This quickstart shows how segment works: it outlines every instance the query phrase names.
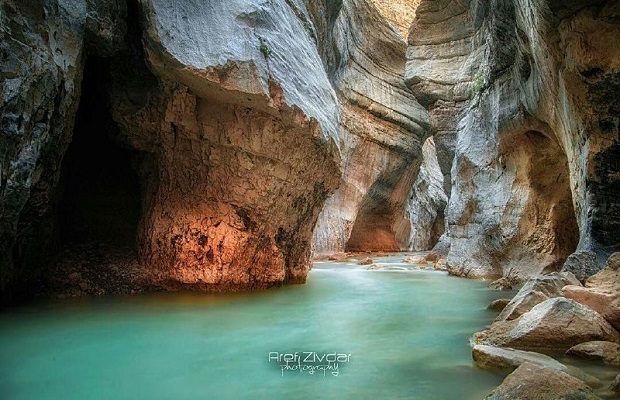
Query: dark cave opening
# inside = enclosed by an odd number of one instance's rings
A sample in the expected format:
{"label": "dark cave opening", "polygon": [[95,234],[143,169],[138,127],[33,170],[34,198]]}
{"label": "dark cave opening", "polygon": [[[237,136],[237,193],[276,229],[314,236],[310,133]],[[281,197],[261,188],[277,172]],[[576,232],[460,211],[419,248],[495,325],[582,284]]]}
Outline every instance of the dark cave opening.
{"label": "dark cave opening", "polygon": [[132,167],[132,161],[137,153],[127,148],[118,140],[118,128],[111,115],[109,89],[111,85],[110,59],[89,57],[84,70],[81,97],[76,117],[73,138],[63,161],[62,179],[63,195],[58,207],[57,230],[61,247],[98,242],[110,245],[135,248],[136,234],[141,211],[140,189],[138,177]]}

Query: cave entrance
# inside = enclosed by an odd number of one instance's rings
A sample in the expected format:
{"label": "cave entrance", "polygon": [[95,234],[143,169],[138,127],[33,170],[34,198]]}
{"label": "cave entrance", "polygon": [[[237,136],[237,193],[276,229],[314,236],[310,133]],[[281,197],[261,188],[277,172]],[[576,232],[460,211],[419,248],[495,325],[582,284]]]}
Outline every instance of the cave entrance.
{"label": "cave entrance", "polygon": [[506,219],[518,218],[515,222],[517,227],[517,231],[512,233],[504,232],[507,237],[513,237],[508,247],[512,253],[505,258],[511,261],[505,265],[504,269],[511,268],[530,274],[540,272],[531,270],[541,266],[547,271],[559,270],[568,256],[575,251],[579,240],[579,231],[573,206],[567,157],[557,142],[541,132],[530,131],[503,142],[500,160],[504,173],[511,177],[511,195],[504,214]]}
{"label": "cave entrance", "polygon": [[393,214],[394,214],[390,195],[394,185],[388,181],[378,180],[365,197],[362,203],[345,248],[346,252],[385,251],[399,251],[400,247],[397,243],[395,234],[392,227]]}
{"label": "cave entrance", "polygon": [[110,60],[91,56],[87,61],[84,71],[81,95],[74,128],[73,138],[63,160],[62,180],[61,184],[64,189],[58,209],[58,233],[62,247],[99,242],[107,245],[120,246],[135,249],[136,235],[141,209],[139,182],[138,178],[132,167],[132,160],[136,154],[113,139],[118,136],[118,128],[111,116],[109,88],[111,84]]}

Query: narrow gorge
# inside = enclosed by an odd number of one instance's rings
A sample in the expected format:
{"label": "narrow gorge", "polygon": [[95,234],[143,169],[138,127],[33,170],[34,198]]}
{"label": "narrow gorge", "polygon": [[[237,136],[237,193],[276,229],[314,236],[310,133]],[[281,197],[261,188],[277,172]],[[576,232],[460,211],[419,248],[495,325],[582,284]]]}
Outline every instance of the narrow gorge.
{"label": "narrow gorge", "polygon": [[[620,261],[620,57],[620,0],[228,0],[4,0],[0,2],[1,71],[0,220],[0,323],[7,333],[1,337],[0,398],[43,398],[22,390],[33,371],[12,375],[25,364],[10,358],[9,345],[30,324],[18,319],[52,303],[64,317],[98,318],[91,308],[71,314],[64,308],[85,302],[116,302],[138,318],[137,326],[150,326],[148,300],[162,304],[162,321],[187,295],[211,330],[222,314],[222,333],[200,332],[220,349],[244,346],[253,331],[261,340],[250,347],[261,356],[276,351],[356,351],[367,367],[375,361],[382,371],[362,370],[347,361],[340,393],[336,383],[302,383],[300,393],[290,386],[275,393],[232,392],[225,373],[205,392],[184,392],[193,385],[170,383],[177,395],[152,392],[148,398],[304,398],[321,389],[331,398],[455,398],[460,384],[468,388],[464,398],[517,399],[609,398],[620,395]],[[453,365],[435,365],[442,354],[418,359],[437,333],[436,345],[455,353]],[[387,375],[404,364],[414,375],[365,387],[372,374]],[[455,377],[453,388],[423,386],[448,373]],[[152,340],[150,327],[144,337],[121,343],[130,350]],[[108,391],[104,398],[138,396],[129,383],[123,392]],[[306,325],[289,315],[292,304],[308,313]],[[270,330],[252,316],[264,318],[280,306]],[[328,324],[315,305],[340,315]],[[322,327],[339,333],[330,340],[319,341]],[[273,337],[280,337],[289,348],[267,348]],[[275,384],[259,373],[250,386]],[[104,309],[113,326],[121,310]],[[397,345],[381,338],[410,337]],[[433,306],[450,316],[430,316]],[[346,381],[347,367],[358,376]],[[297,347],[312,342],[316,349]],[[386,354],[372,352],[384,345]],[[434,295],[445,299],[438,307]]]}

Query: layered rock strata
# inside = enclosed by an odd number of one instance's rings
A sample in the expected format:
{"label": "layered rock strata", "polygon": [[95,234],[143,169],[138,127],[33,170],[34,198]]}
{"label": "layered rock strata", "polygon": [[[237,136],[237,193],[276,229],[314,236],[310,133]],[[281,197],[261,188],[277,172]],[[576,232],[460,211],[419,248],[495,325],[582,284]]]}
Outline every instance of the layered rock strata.
{"label": "layered rock strata", "polygon": [[[575,249],[596,251],[600,263],[619,243],[617,199],[619,193],[617,164],[611,160],[618,154],[619,134],[617,99],[620,71],[618,48],[613,43],[620,37],[619,8],[615,1],[571,2],[513,0],[505,2],[428,0],[421,3],[409,37],[406,79],[421,103],[430,109],[433,130],[453,139],[454,161],[451,165],[451,196],[446,213],[447,233],[450,243],[448,263],[453,273],[475,277],[486,277],[515,274],[522,279],[544,270],[557,270]],[[435,136],[439,155],[442,141]]]}

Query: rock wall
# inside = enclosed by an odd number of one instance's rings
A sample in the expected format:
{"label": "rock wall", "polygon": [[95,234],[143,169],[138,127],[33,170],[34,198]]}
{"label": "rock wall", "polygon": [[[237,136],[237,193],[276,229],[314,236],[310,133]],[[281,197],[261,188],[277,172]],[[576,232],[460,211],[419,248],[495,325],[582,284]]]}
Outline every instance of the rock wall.
{"label": "rock wall", "polygon": [[566,257],[576,249],[595,250],[602,259],[618,245],[617,180],[617,163],[611,161],[611,154],[618,155],[618,57],[614,42],[620,35],[618,16],[620,10],[618,1],[573,2],[569,5],[547,0],[494,2],[438,0],[422,2],[410,33],[406,79],[419,100],[430,109],[432,125],[437,132],[455,132],[454,160],[451,171],[452,191],[446,214],[450,248],[448,262],[453,273],[470,276],[514,275],[522,278],[541,271],[559,269]]}
{"label": "rock wall", "polygon": [[[174,288],[188,286],[212,290],[251,289],[304,281],[310,265],[312,233],[325,199],[341,185],[321,217],[316,241],[320,247],[350,248],[397,249],[408,246],[410,226],[407,213],[410,192],[422,159],[421,148],[429,127],[428,116],[403,82],[405,44],[372,5],[363,0],[203,1],[124,0],[94,1],[40,0],[26,4],[7,0],[2,6],[3,128],[0,209],[0,269],[3,297],[20,291],[20,282],[32,288],[44,281],[57,237],[57,210],[64,190],[60,172],[71,174],[62,158],[71,140],[85,65],[101,63],[91,75],[105,77],[94,92],[107,97],[96,104],[111,108],[100,115],[113,144],[127,149],[140,186],[141,208],[137,232],[140,284]],[[88,129],[87,119],[80,124],[80,129]]]}
{"label": "rock wall", "polygon": [[404,84],[405,44],[374,7],[362,0],[348,0],[343,2],[342,9],[319,40],[332,82],[342,106],[341,129],[343,133],[342,160],[343,177],[338,191],[328,200],[317,225],[314,236],[315,251],[318,255],[345,251],[395,251],[408,248],[410,239],[410,223],[407,210],[410,191],[417,176],[422,157],[421,148],[427,134],[429,123],[427,114]]}
{"label": "rock wall", "polygon": [[[309,30],[304,26],[305,18],[296,16],[305,8],[294,9],[286,2],[169,2],[154,0],[144,3],[145,35],[143,39],[149,67],[159,79],[159,87],[144,105],[135,108],[130,96],[117,95],[114,109],[126,140],[135,148],[150,154],[149,164],[157,167],[145,194],[144,215],[139,231],[139,255],[156,280],[169,280],[219,290],[254,289],[286,283],[303,283],[310,266],[310,238],[312,229],[325,198],[337,187],[339,174],[338,103]],[[120,82],[117,92],[121,93],[131,82]]]}
{"label": "rock wall", "polygon": [[75,112],[78,105],[85,51],[91,51],[109,55],[122,39],[125,10],[124,2],[109,1],[105,5],[92,1],[71,1],[39,0],[28,2],[7,0],[2,2],[0,15],[1,59],[1,112],[2,135],[0,142],[0,293],[3,299],[20,291],[23,286],[40,275],[40,264],[47,263],[54,230],[54,210],[52,206],[57,200],[62,157],[70,141]]}

